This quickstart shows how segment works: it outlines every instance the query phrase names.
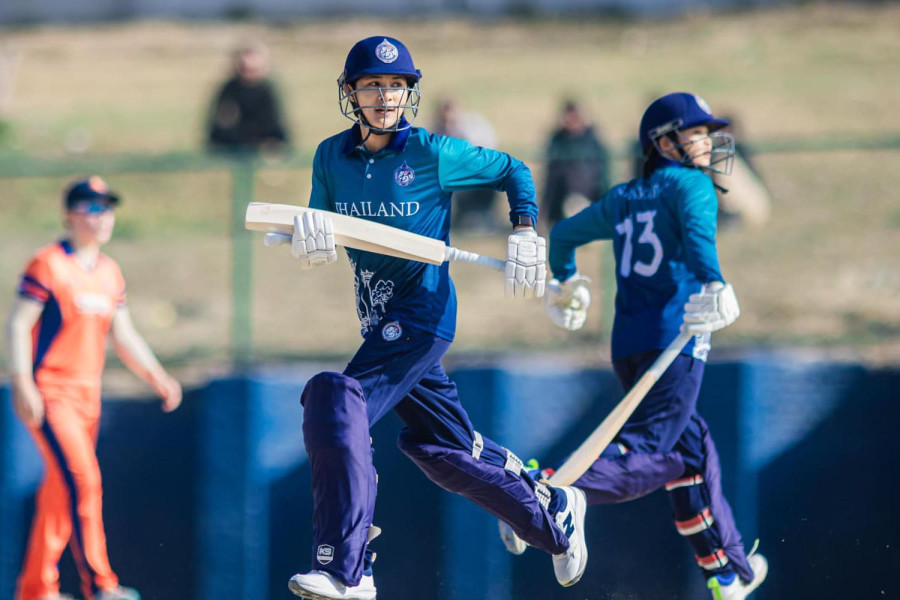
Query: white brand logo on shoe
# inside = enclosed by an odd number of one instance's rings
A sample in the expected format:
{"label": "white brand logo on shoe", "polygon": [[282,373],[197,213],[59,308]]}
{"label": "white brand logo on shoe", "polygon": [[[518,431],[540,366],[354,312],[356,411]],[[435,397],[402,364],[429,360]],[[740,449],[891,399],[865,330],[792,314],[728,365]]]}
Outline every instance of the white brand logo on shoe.
{"label": "white brand logo on shoe", "polygon": [[334,547],[330,545],[323,544],[318,547],[317,552],[317,560],[321,565],[326,565],[332,562],[334,557]]}

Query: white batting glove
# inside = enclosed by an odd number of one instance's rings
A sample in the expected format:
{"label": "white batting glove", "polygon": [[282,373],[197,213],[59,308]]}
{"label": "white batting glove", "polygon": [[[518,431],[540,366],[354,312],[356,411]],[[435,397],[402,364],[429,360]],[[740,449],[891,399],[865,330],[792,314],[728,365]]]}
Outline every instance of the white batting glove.
{"label": "white batting glove", "polygon": [[732,286],[721,282],[711,282],[704,285],[701,293],[691,295],[684,307],[685,311],[684,320],[682,331],[697,335],[710,333],[726,327],[734,322],[740,316],[740,310],[737,299]]}
{"label": "white batting glove", "polygon": [[294,231],[292,236],[278,233],[267,233],[264,238],[264,245],[270,247],[290,243],[292,255],[301,262],[301,268],[307,269],[336,262],[337,254],[335,247],[333,221],[327,214],[317,211],[303,213],[294,217]]}
{"label": "white batting glove", "polygon": [[[567,330],[574,331],[583,327],[587,317],[587,310],[591,302],[591,295],[587,284],[591,280],[577,273],[564,282],[552,279],[547,287],[547,293],[544,297],[544,307],[552,323]],[[559,291],[555,291],[558,284]]]}
{"label": "white batting glove", "polygon": [[538,235],[534,228],[516,230],[508,239],[508,251],[505,272],[505,293],[507,297],[539,298],[544,295],[546,275],[546,240]]}

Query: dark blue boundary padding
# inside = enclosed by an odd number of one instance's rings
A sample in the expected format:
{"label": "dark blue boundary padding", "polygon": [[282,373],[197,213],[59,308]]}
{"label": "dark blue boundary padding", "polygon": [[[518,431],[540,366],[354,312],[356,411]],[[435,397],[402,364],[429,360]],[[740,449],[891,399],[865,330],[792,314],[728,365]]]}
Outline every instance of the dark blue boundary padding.
{"label": "dark blue boundary padding", "polygon": [[[192,600],[226,597],[233,600],[290,599],[285,583],[292,574],[310,569],[311,494],[302,441],[299,396],[304,382],[318,371],[341,366],[304,364],[218,380],[188,392],[183,407],[171,415],[160,414],[157,401],[106,401],[98,452],[104,479],[104,511],[111,562],[124,583],[138,588],[147,599]],[[895,423],[900,422],[900,369],[867,369],[858,365],[793,362],[786,356],[761,355],[742,362],[713,363],[708,367],[698,404],[714,435],[722,463],[724,488],[748,545],[757,536],[772,566],[768,580],[755,595],[757,600],[791,597],[900,597],[899,519],[894,505],[900,486]],[[380,486],[375,521],[385,532],[372,546],[379,556],[374,569],[380,597],[444,600],[599,599],[615,596],[654,597],[706,597],[708,593],[686,545],[674,530],[665,493],[656,493],[628,504],[591,508],[586,522],[591,559],[582,582],[567,590],[556,585],[549,557],[533,549],[518,558],[507,554],[497,538],[495,520],[461,498],[443,492],[427,480],[394,446],[401,424],[391,414],[372,430]],[[623,395],[609,369],[575,369],[534,360],[496,367],[448,369],[478,430],[527,458],[537,456],[554,465],[584,439]],[[31,438],[13,415],[5,389],[1,392],[0,429],[0,598],[12,598],[42,464]],[[71,561],[63,560],[62,575],[65,591],[77,591],[78,583]]]}

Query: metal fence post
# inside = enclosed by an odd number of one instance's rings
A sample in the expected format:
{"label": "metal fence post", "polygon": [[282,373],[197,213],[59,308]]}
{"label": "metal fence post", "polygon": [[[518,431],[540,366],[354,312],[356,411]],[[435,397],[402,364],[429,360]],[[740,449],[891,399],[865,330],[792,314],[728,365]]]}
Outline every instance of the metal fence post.
{"label": "metal fence post", "polygon": [[232,256],[232,315],[231,338],[231,356],[234,367],[239,368],[248,365],[252,358],[253,350],[252,303],[253,257],[253,237],[244,227],[244,216],[247,204],[253,199],[256,164],[252,157],[243,157],[236,160],[231,169],[232,183],[231,236]]}

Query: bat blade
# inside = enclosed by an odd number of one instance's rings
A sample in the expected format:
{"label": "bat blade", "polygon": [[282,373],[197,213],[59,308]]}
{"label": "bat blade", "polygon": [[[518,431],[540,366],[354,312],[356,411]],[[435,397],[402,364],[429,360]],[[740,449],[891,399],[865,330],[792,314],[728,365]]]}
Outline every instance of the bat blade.
{"label": "bat blade", "polygon": [[[335,241],[338,245],[381,254],[438,265],[445,261],[446,246],[442,241],[371,221],[328,211],[322,211],[330,217],[334,225]],[[295,215],[317,211],[307,207],[253,202],[248,205],[245,217],[245,228],[249,230],[287,234],[293,234],[293,221]]]}
{"label": "bat blade", "polygon": [[551,485],[562,486],[571,485],[583,475],[597,459],[602,451],[610,444],[650,390],[685,346],[692,336],[688,333],[681,333],[665,349],[626,395],[593,432],[549,479]]}

